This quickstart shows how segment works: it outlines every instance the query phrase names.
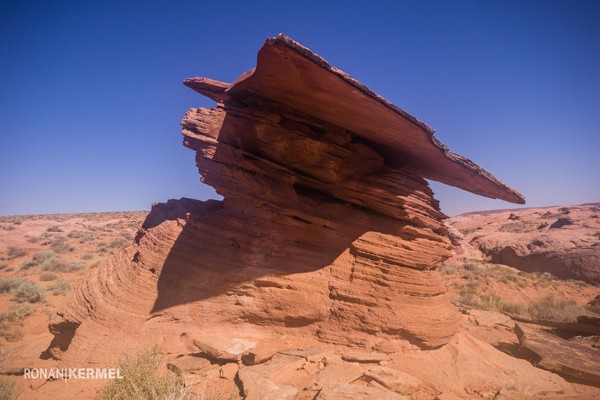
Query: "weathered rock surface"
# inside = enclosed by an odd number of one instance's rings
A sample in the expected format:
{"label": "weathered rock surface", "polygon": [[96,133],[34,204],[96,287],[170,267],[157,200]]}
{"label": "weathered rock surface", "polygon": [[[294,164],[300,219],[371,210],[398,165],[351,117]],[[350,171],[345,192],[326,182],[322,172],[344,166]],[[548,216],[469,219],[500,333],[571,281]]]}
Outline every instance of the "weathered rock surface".
{"label": "weathered rock surface", "polygon": [[600,386],[600,350],[569,341],[542,331],[530,328],[518,323],[515,327],[515,331],[519,339],[522,353],[536,366],[544,369],[584,381],[595,385]]}
{"label": "weathered rock surface", "polygon": [[449,222],[464,235],[464,239],[457,241],[467,245],[470,249],[457,249],[459,253],[468,254],[468,258],[476,258],[478,255],[491,262],[508,265],[527,272],[547,272],[561,279],[578,279],[594,284],[600,284],[600,203],[576,206],[539,208],[470,213],[452,217]]}
{"label": "weathered rock surface", "polygon": [[[303,391],[311,398],[343,398],[349,393],[364,398],[402,398],[384,385],[398,389],[409,374],[418,383],[419,375],[405,370],[401,376],[373,370],[367,379],[364,371],[373,365],[345,362],[349,348],[392,354],[409,351],[416,366],[435,353],[448,359],[440,375],[469,364],[458,355],[464,342],[487,375],[505,370],[479,354],[482,350],[457,333],[461,317],[449,301],[437,266],[451,255],[451,243],[437,202],[424,178],[436,179],[490,197],[521,203],[524,198],[466,159],[450,152],[433,137],[433,130],[286,37],[270,38],[259,52],[257,67],[230,85],[203,78],[187,79],[185,84],[218,102],[215,108],[190,109],[182,122],[185,145],[196,152],[196,162],[203,180],[225,198],[221,201],[172,200],[154,205],[132,246],[91,272],[83,284],[71,292],[66,307],[50,326],[55,338],[47,353],[66,366],[98,365],[117,358],[125,350],[157,344],[177,355],[199,351],[216,363],[210,367],[211,377],[228,383],[235,372],[246,398],[301,398]],[[275,354],[259,344],[275,338],[319,340],[319,346],[279,349]],[[456,389],[441,381],[433,385],[461,394],[466,381],[459,378]],[[351,388],[330,380],[343,374],[345,381],[362,380]],[[218,363],[241,360],[247,364],[236,372],[234,365],[219,368]],[[518,375],[499,375],[508,383],[520,382]],[[340,355],[323,345],[347,346]],[[562,388],[560,382],[552,382],[547,391]],[[428,374],[436,359],[423,363]]]}

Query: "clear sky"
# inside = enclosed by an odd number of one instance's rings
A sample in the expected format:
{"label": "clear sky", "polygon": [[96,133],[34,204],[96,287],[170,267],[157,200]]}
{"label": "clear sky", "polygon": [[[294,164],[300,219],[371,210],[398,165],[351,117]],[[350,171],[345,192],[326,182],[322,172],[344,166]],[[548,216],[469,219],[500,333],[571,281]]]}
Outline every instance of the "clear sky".
{"label": "clear sky", "polygon": [[[436,136],[454,152],[466,156],[524,194],[530,206],[600,202],[600,1],[303,1],[57,1],[2,0],[0,4],[0,215],[149,209],[151,203],[184,196],[201,199],[215,197],[214,190],[199,183],[193,152],[182,146],[179,122],[189,107],[212,106],[211,101],[182,86],[182,79],[202,75],[227,82],[255,66],[256,54],[265,39],[282,32],[306,46],[402,108],[436,129]],[[478,210],[514,207],[509,203],[491,200],[440,184],[431,183],[444,211],[449,214]]]}

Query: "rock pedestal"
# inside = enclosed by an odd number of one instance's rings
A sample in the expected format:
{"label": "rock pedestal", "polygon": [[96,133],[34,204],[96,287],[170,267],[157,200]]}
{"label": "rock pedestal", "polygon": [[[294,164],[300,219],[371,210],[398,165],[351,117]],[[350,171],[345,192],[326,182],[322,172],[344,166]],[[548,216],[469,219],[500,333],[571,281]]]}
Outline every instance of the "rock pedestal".
{"label": "rock pedestal", "polygon": [[120,332],[119,350],[135,343],[161,341],[171,346],[188,347],[187,338],[234,332],[244,337],[311,336],[328,343],[394,350],[396,346],[440,347],[448,342],[458,330],[459,315],[448,300],[437,266],[449,256],[451,246],[438,204],[424,178],[435,179],[486,196],[522,203],[522,197],[468,160],[450,152],[433,137],[433,130],[285,36],[269,39],[259,52],[257,67],[230,85],[204,78],[187,79],[184,84],[218,102],[215,108],[190,109],[182,120],[184,145],[196,152],[196,162],[204,183],[212,185],[225,200],[203,202],[185,199],[154,205],[133,246],[96,270],[72,296],[62,316],[52,325],[56,338],[49,352],[57,358],[97,360],[116,350],[97,347],[104,334]]}

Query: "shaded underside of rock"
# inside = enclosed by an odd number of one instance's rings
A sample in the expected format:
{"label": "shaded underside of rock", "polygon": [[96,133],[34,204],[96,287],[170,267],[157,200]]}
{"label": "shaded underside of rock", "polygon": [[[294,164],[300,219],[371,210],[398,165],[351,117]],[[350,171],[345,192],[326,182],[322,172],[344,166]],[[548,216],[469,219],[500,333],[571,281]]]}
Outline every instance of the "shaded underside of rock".
{"label": "shaded underside of rock", "polygon": [[521,351],[533,364],[541,368],[572,378],[596,385],[600,387],[600,349],[591,348],[577,343],[573,343],[545,332],[533,329],[518,323],[515,327],[515,331],[519,339]]}
{"label": "shaded underside of rock", "polygon": [[[49,353],[68,362],[103,360],[125,347],[152,341],[182,349],[190,345],[184,337],[218,336],[223,332],[243,332],[242,337],[310,336],[329,343],[393,350],[397,341],[432,349],[446,344],[458,330],[460,316],[448,300],[437,266],[450,256],[451,246],[437,201],[424,178],[437,179],[489,197],[521,202],[522,196],[467,160],[448,151],[433,136],[432,130],[291,40],[282,36],[267,41],[259,53],[257,68],[230,85],[202,78],[187,80],[185,84],[219,102],[215,108],[190,109],[182,120],[184,145],[196,152],[196,163],[204,183],[211,185],[225,200],[204,202],[182,199],[154,205],[132,246],[94,271],[72,295],[65,310],[52,324],[56,338]],[[116,329],[126,337],[119,347],[105,348],[97,345]]]}

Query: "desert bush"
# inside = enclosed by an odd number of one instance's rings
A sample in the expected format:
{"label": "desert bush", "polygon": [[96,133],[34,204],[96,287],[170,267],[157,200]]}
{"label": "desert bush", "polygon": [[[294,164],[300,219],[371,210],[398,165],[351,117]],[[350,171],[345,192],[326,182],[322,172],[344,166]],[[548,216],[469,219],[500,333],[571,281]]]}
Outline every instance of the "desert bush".
{"label": "desert bush", "polygon": [[564,300],[556,300],[552,294],[546,296],[529,304],[527,312],[530,317],[535,320],[546,320],[564,322],[564,321],[571,322],[576,321],[577,316],[589,314],[589,312],[582,307],[578,306],[574,301]]}
{"label": "desert bush", "polygon": [[46,229],[47,232],[63,232],[63,230],[58,226],[54,225]]}
{"label": "desert bush", "polygon": [[56,258],[58,258],[58,254],[55,252],[51,250],[46,250],[48,251],[43,251],[39,252],[34,255],[33,260],[39,264],[41,264],[49,260]]}
{"label": "desert bush", "polygon": [[69,291],[71,287],[69,281],[64,279],[60,279],[60,280],[56,282],[56,283],[49,286],[48,285],[48,290],[54,295],[64,295],[69,292]]}
{"label": "desert bush", "polygon": [[10,260],[11,259],[17,258],[23,256],[24,256],[28,253],[25,250],[19,247],[15,246],[9,246],[7,249],[7,254]]}
{"label": "desert bush", "polygon": [[9,314],[13,316],[16,320],[22,320],[29,316],[33,314],[34,310],[32,306],[30,304],[26,304],[20,303],[22,304],[16,304],[11,307],[9,311]]}
{"label": "desert bush", "polygon": [[58,279],[59,276],[56,274],[52,272],[45,272],[41,274],[40,275],[39,277],[40,281],[52,281]]}
{"label": "desert bush", "polygon": [[29,243],[38,243],[40,241],[40,237],[38,236],[25,235],[25,237]]}
{"label": "desert bush", "polygon": [[58,253],[72,252],[75,248],[71,245],[70,245],[65,237],[61,236],[56,237],[50,241],[48,243],[51,249],[52,250]]}
{"label": "desert bush", "polygon": [[119,362],[119,368],[123,379],[117,379],[112,381],[102,389],[99,395],[99,400],[136,400],[140,399],[151,400],[160,400],[191,399],[191,394],[184,388],[183,376],[170,372],[163,374],[158,373],[162,360],[161,355],[157,347],[148,350],[144,350],[132,356],[126,356]]}
{"label": "desert bush", "polygon": [[22,326],[21,321],[34,312],[31,306],[27,304],[18,304],[10,308],[9,312],[0,313],[0,336],[4,337],[7,341],[12,342],[20,340],[23,336],[23,332],[20,327]]}
{"label": "desert bush", "polygon": [[17,301],[21,303],[23,302],[34,303],[42,302],[45,298],[45,289],[37,283],[29,281],[25,281],[25,282],[18,286],[13,292]]}
{"label": "desert bush", "polygon": [[517,303],[509,302],[494,294],[488,294],[483,296],[482,296],[478,304],[479,307],[487,310],[499,312],[503,312],[512,314],[523,315],[527,312],[527,308],[525,305]]}
{"label": "desert bush", "polygon": [[36,267],[38,264],[33,260],[23,262],[20,266],[20,270],[24,271]]}
{"label": "desert bush", "polygon": [[42,265],[43,270],[47,271],[56,272],[67,273],[80,271],[84,269],[85,265],[81,262],[77,261],[66,264],[61,261],[60,258],[56,257],[45,261]]}
{"label": "desert bush", "polygon": [[93,258],[95,256],[92,254],[93,253],[88,252],[84,253],[81,257],[81,259],[85,260],[89,260]]}
{"label": "desert bush", "polygon": [[114,239],[107,245],[111,248],[122,248],[126,247],[129,243],[123,239],[119,238],[115,239]]}
{"label": "desert bush", "polygon": [[6,268],[8,264],[4,263],[0,263],[0,270],[2,270]]}
{"label": "desert bush", "polygon": [[5,293],[12,292],[21,285],[26,282],[25,280],[17,278],[10,278],[6,279],[1,279],[0,282],[0,293]]}
{"label": "desert bush", "polygon": [[85,264],[81,262],[77,261],[73,262],[72,262],[66,265],[64,273],[65,272],[76,272],[85,269]]}
{"label": "desert bush", "polygon": [[7,400],[17,400],[18,398],[16,386],[14,382],[4,378],[0,378],[0,399]]}

